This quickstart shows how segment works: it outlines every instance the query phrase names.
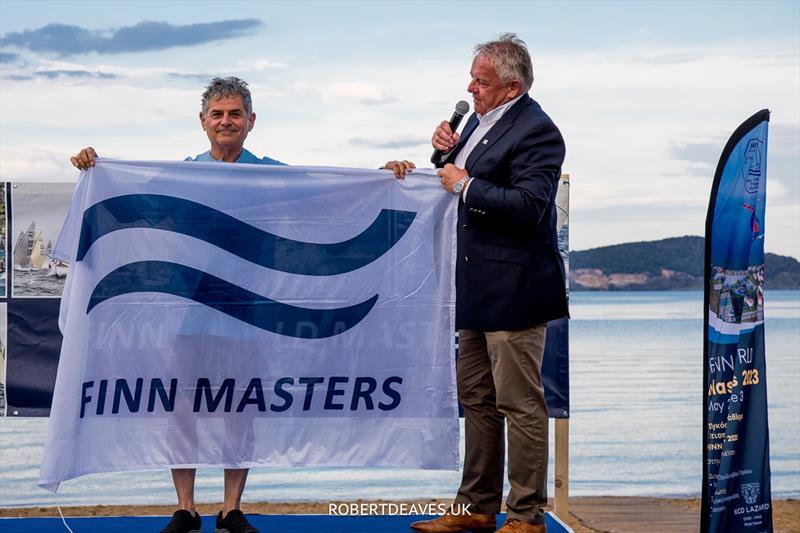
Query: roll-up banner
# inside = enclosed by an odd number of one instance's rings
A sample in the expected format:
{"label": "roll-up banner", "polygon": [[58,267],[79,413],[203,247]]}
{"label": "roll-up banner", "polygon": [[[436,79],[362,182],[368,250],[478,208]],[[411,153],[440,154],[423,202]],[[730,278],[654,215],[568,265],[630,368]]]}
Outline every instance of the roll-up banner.
{"label": "roll-up banner", "polygon": [[716,170],[706,221],[705,250],[705,311],[703,435],[703,482],[701,516],[701,533],[769,533],[773,531],[771,505],[766,367],[764,333],[764,251],[768,122],[770,112],[765,109],[753,115],[738,127],[726,144]]}

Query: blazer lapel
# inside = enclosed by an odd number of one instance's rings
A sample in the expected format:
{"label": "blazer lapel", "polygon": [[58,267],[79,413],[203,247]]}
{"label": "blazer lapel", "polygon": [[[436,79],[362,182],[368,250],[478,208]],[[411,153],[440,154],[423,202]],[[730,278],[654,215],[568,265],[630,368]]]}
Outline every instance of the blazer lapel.
{"label": "blazer lapel", "polygon": [[473,149],[466,162],[466,170],[470,171],[491,146],[497,142],[502,136],[510,130],[519,114],[533,100],[526,94],[510,108],[506,112],[497,123],[495,123]]}

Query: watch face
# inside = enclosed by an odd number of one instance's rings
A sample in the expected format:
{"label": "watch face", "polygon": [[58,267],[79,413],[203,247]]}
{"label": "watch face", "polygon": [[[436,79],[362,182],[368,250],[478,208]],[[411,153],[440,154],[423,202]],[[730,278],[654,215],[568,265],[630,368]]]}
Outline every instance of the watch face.
{"label": "watch face", "polygon": [[460,194],[462,191],[465,185],[465,180],[463,179],[455,183],[453,187],[453,193],[456,194]]}

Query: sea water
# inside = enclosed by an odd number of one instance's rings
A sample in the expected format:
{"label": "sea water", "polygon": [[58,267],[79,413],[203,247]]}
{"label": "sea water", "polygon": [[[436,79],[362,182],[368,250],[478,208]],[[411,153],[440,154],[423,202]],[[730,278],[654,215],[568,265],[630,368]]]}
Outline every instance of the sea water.
{"label": "sea water", "polygon": [[63,294],[63,290],[65,283],[65,277],[57,277],[46,270],[14,270],[11,278],[13,286],[11,295],[16,297],[25,296],[59,297]]}
{"label": "sea water", "polygon": [[[702,463],[702,362],[703,342],[702,291],[684,292],[575,292],[571,293],[570,352],[570,494],[577,496],[631,495],[698,497],[701,489]],[[62,483],[57,496],[36,487],[47,419],[13,419],[0,419],[0,506],[12,506],[174,503],[175,497],[168,471],[91,475]],[[772,491],[775,498],[800,498],[800,291],[768,291],[765,300]],[[386,468],[261,468],[251,470],[245,495],[245,501],[322,501],[382,498],[388,500],[453,496],[460,480],[460,473]],[[197,480],[197,500],[203,502],[222,501],[222,475],[220,469],[199,470]],[[554,436],[551,428],[550,487],[552,493]]]}

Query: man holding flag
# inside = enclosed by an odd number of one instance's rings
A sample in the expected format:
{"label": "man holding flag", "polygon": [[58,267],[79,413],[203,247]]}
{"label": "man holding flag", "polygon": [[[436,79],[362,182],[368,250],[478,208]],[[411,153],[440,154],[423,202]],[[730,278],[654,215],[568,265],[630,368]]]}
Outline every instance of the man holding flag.
{"label": "man holding flag", "polygon": [[[242,163],[270,165],[282,165],[286,164],[269,157],[259,157],[244,148],[244,142],[255,123],[256,115],[253,111],[251,95],[246,82],[236,77],[217,78],[211,80],[202,96],[202,108],[198,118],[210,142],[210,149],[194,157],[186,157],[187,161]],[[249,469],[224,468],[224,499],[223,508],[216,518],[216,532],[221,533],[258,533],[257,529],[250,525],[240,508]],[[169,523],[160,533],[187,533],[201,530],[201,519],[195,508],[194,492],[196,468],[173,468],[172,476],[178,499],[178,507]],[[98,155],[94,148],[88,146],[71,158],[71,163],[80,170],[86,170],[95,165]],[[253,439],[252,432],[245,432],[240,439]],[[409,165],[400,165],[405,170]]]}
{"label": "man holding flag", "polygon": [[[199,115],[200,123],[210,142],[210,149],[194,158],[189,157],[185,160],[229,162],[274,165],[284,165],[279,161],[265,156],[260,158],[244,148],[244,142],[255,123],[256,115],[253,111],[251,94],[246,82],[236,77],[217,78],[211,80],[202,96],[202,109]],[[241,499],[245,486],[249,469],[225,468],[224,473],[224,503],[216,521],[216,531],[234,533],[258,533],[257,529],[251,526],[240,509]],[[172,476],[178,499],[178,507],[169,523],[160,533],[188,533],[201,530],[201,519],[195,508],[194,493],[196,469],[178,468],[172,470]],[[71,158],[72,164],[79,169],[86,170],[94,165],[98,156],[93,147],[87,147]]]}

